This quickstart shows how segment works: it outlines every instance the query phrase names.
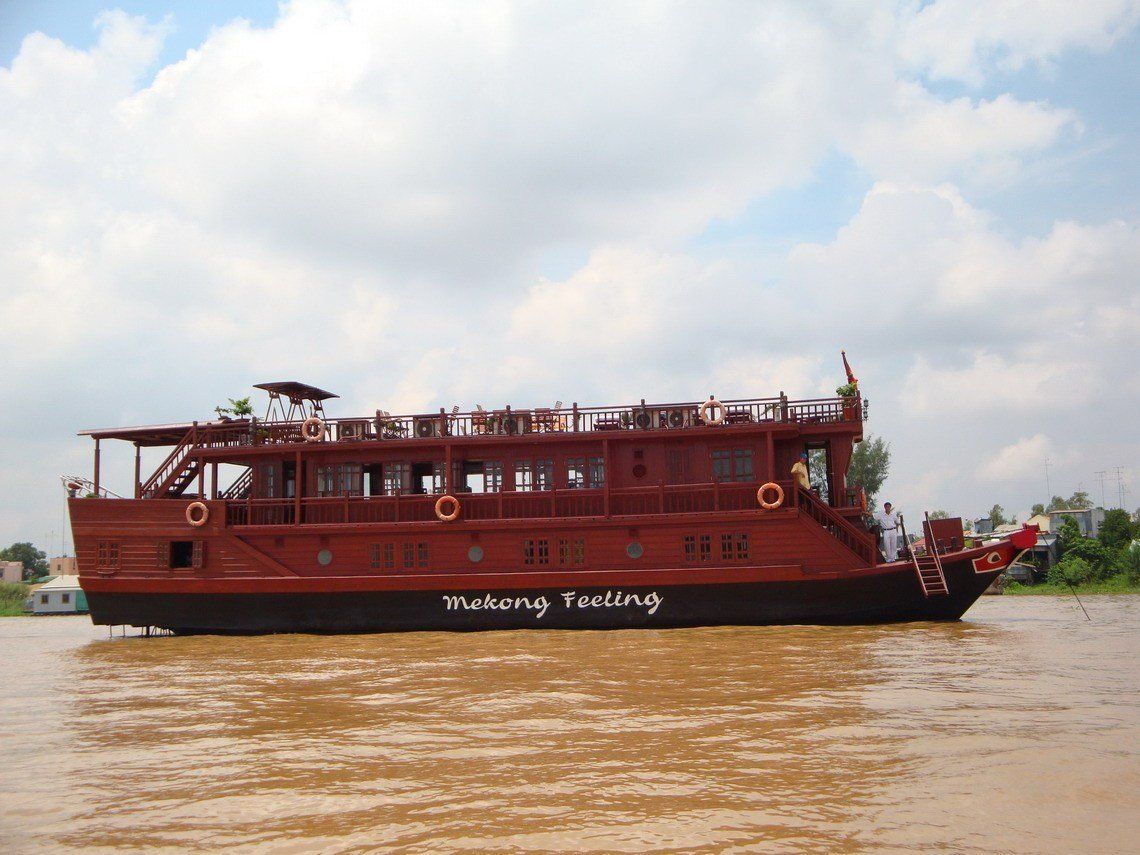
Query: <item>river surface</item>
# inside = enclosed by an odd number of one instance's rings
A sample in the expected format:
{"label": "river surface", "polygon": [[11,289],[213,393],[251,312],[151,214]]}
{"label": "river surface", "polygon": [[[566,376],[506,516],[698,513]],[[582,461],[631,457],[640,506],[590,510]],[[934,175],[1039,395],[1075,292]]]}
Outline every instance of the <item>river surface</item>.
{"label": "river surface", "polygon": [[118,638],[81,617],[0,618],[0,852],[221,849],[256,852],[750,852],[759,851],[1136,852],[1140,842],[1140,597],[1087,597],[1088,623],[1070,598],[984,597],[960,623],[829,628],[784,627],[608,632],[417,633],[401,635]]}

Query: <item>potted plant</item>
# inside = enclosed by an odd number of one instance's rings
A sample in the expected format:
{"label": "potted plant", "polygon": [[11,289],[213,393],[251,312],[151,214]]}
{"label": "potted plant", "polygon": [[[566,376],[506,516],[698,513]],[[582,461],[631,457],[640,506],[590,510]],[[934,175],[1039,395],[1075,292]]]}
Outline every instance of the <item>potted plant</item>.
{"label": "potted plant", "polygon": [[836,393],[842,400],[842,405],[843,419],[846,421],[852,421],[857,420],[858,416],[859,400],[859,392],[857,383],[853,382],[849,382],[836,388]]}
{"label": "potted plant", "polygon": [[227,399],[230,406],[226,407],[221,406],[215,407],[215,411],[221,420],[228,421],[232,418],[247,418],[253,414],[250,396],[242,399]]}

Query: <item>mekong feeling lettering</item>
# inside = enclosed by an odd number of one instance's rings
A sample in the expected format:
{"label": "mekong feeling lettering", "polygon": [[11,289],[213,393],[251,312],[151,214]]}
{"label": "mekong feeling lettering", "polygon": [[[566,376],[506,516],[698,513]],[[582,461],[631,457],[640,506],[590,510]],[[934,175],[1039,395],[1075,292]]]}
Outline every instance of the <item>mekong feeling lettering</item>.
{"label": "mekong feeling lettering", "polygon": [[[530,596],[509,595],[497,596],[487,593],[469,596],[452,594],[442,596],[446,611],[480,611],[487,610],[510,611],[533,611],[536,619],[542,619],[553,603],[546,595]],[[575,591],[563,591],[555,600],[561,599],[566,610],[580,609],[619,608],[637,607],[645,609],[647,614],[654,615],[665,599],[654,590],[645,594],[625,593],[619,591],[608,590],[604,593],[580,595]]]}

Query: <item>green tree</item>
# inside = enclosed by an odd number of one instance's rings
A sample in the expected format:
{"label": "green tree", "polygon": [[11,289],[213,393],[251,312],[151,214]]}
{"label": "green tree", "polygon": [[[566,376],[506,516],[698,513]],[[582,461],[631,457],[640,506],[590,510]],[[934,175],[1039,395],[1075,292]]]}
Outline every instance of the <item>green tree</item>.
{"label": "green tree", "polygon": [[0,551],[0,560],[11,561],[20,561],[23,565],[23,578],[28,579],[36,578],[48,574],[48,563],[46,559],[46,553],[41,550],[35,548],[31,542],[17,542]]}
{"label": "green tree", "polygon": [[947,519],[951,517],[950,513],[942,509],[938,509],[929,513],[929,518],[932,520],[943,519]]}
{"label": "green tree", "polygon": [[1094,575],[1094,569],[1087,561],[1077,556],[1067,555],[1050,568],[1047,574],[1047,581],[1056,584],[1078,584],[1091,580]]}
{"label": "green tree", "polygon": [[988,516],[994,528],[1007,523],[1008,521],[1004,514],[1004,509],[999,504],[995,504],[988,514]]}
{"label": "green tree", "polygon": [[1058,510],[1065,510],[1070,509],[1067,501],[1060,496],[1055,495],[1050,500],[1046,508],[1046,513]]}
{"label": "green tree", "polygon": [[252,415],[253,411],[250,397],[246,397],[241,399],[227,399],[229,403],[230,407],[215,407],[216,413],[220,416],[232,416],[236,418],[244,418]]}
{"label": "green tree", "polygon": [[1041,503],[1035,503],[1031,509],[1031,516],[1035,516],[1044,515],[1046,512],[1045,505]]}
{"label": "green tree", "polygon": [[888,475],[890,460],[890,445],[881,438],[875,438],[868,435],[864,441],[855,446],[851,459],[847,475],[847,483],[853,487],[861,487],[865,490],[869,507],[875,507],[877,495]]}
{"label": "green tree", "polygon": [[1088,509],[1093,507],[1093,503],[1089,497],[1089,494],[1085,491],[1078,491],[1073,493],[1071,497],[1067,500],[1069,509],[1080,510]]}
{"label": "green tree", "polygon": [[1107,511],[1100,527],[1098,538],[1103,545],[1111,550],[1119,550],[1130,544],[1137,534],[1135,525],[1130,518],[1127,512],[1121,509],[1112,509]]}

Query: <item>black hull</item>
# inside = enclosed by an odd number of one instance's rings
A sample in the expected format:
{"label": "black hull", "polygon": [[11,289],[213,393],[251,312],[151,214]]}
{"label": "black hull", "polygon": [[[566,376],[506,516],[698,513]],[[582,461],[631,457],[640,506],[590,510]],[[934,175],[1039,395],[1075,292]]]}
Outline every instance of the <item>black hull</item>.
{"label": "black hull", "polygon": [[960,619],[997,573],[976,574],[967,566],[946,569],[950,595],[925,598],[913,570],[842,579],[795,582],[738,583],[616,588],[567,587],[536,589],[324,592],[320,593],[204,594],[88,593],[88,600],[94,624],[162,627],[182,634],[342,633],[440,630],[455,631],[534,629],[616,629],[779,624],[860,624],[904,621]]}

